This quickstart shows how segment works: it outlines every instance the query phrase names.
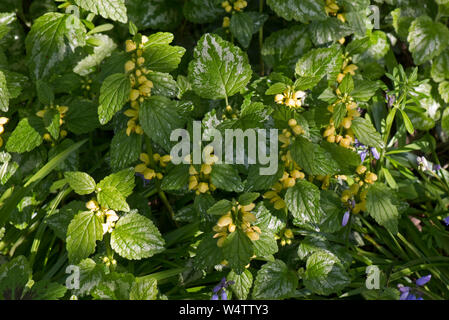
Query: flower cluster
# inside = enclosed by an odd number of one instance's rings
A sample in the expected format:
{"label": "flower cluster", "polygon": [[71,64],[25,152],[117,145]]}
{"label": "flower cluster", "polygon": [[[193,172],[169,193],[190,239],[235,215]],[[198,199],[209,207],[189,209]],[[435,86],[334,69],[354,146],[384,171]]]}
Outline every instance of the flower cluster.
{"label": "flower cluster", "polygon": [[408,286],[404,286],[400,284],[398,286],[399,290],[401,294],[400,296],[400,300],[423,300],[423,299],[420,292],[418,287],[422,287],[423,286],[430,281],[431,277],[430,273],[429,275],[418,278],[415,282],[416,287],[412,288]]}
{"label": "flower cluster", "polygon": [[156,153],[152,155],[152,162],[148,154],[144,153],[141,153],[139,159],[143,162],[136,166],[134,170],[137,174],[142,176],[145,182],[147,182],[155,178],[162,180],[163,176],[162,170],[167,166],[171,159],[170,155],[166,155],[162,156]]}
{"label": "flower cluster", "polygon": [[280,232],[280,235],[275,235],[275,239],[280,241],[281,246],[290,245],[292,242],[292,240],[294,237],[292,230],[288,228],[287,228]]}
{"label": "flower cluster", "polygon": [[3,144],[3,140],[1,136],[3,134],[4,130],[4,126],[7,122],[8,124],[9,119],[5,117],[0,117],[0,148]]}
{"label": "flower cluster", "polygon": [[115,211],[106,208],[100,207],[97,201],[93,199],[86,203],[86,208],[93,212],[95,212],[99,218],[103,221],[102,225],[103,229],[103,234],[110,233],[112,232],[115,226],[115,224],[118,220],[119,218]]}
{"label": "flower cluster", "polygon": [[366,201],[368,190],[367,184],[373,184],[377,179],[377,175],[367,170],[366,166],[360,165],[356,168],[356,172],[359,176],[354,179],[354,183],[350,185],[349,189],[344,190],[341,196],[341,200],[347,208],[342,220],[342,226],[346,226],[349,220],[350,213],[357,214],[362,211],[366,211]]}
{"label": "flower cluster", "polygon": [[304,102],[306,94],[304,91],[299,91],[301,90],[296,91],[291,87],[286,88],[283,93],[277,94],[276,94],[274,99],[277,104],[283,104],[291,108],[296,108],[294,109],[301,108],[304,104]]}
{"label": "flower cluster", "polygon": [[151,71],[144,67],[145,59],[143,56],[143,46],[148,40],[147,36],[142,36],[142,42],[137,49],[137,43],[131,40],[126,40],[126,51],[132,54],[131,60],[128,60],[125,64],[125,72],[129,74],[130,83],[132,88],[129,97],[131,108],[126,110],[124,114],[130,118],[127,124],[127,128],[126,132],[129,136],[133,131],[137,134],[143,134],[142,127],[138,124],[139,112],[139,107],[146,97],[150,96],[153,86],[153,82],[146,77]]}
{"label": "flower cluster", "polygon": [[[303,128],[299,125],[295,119],[289,119],[288,124],[289,128],[283,129],[282,133],[280,134],[278,138],[282,144],[280,149],[284,149],[288,148],[295,136],[303,135],[305,132]],[[284,155],[284,151],[281,151],[281,159],[285,161],[285,159],[282,159],[282,155]]]}
{"label": "flower cluster", "polygon": [[256,217],[251,211],[254,209],[255,205],[253,202],[247,205],[240,205],[237,201],[236,205],[231,208],[227,213],[220,217],[213,229],[216,233],[213,238],[218,238],[217,242],[217,246],[221,247],[229,234],[235,232],[238,227],[247,235],[249,239],[255,241],[259,239],[259,235],[261,232],[260,228],[254,225],[256,221]]}
{"label": "flower cluster", "polygon": [[[204,152],[210,155],[206,157],[205,163],[198,165],[190,165],[189,170],[189,182],[188,189],[195,191],[197,195],[206,193],[212,191],[216,191],[216,186],[211,183],[211,171],[212,173],[214,163],[218,161],[218,157],[212,154],[213,149],[206,147]],[[188,159],[191,163],[191,158],[189,154]]]}
{"label": "flower cluster", "polygon": [[345,23],[346,20],[344,15],[343,13],[339,13],[337,12],[341,9],[340,8],[335,1],[336,0],[326,0],[325,10],[328,15],[337,16],[338,19],[344,23]]}
{"label": "flower cluster", "polygon": [[243,0],[228,0],[222,2],[222,6],[225,10],[227,13],[231,13],[233,10],[238,12],[239,11],[240,11],[247,7],[248,4],[247,1]]}
{"label": "flower cluster", "polygon": [[341,112],[340,108],[343,106],[345,108],[343,117],[340,123],[336,124],[333,116],[322,135],[329,143],[337,143],[341,146],[345,148],[351,148],[352,150],[352,145],[355,141],[355,137],[351,127],[353,119],[361,115],[357,109],[357,104],[352,97],[346,94],[346,93],[342,95],[339,89],[336,89],[336,93],[338,98],[334,103],[328,106],[328,110],[332,113]]}
{"label": "flower cluster", "polygon": [[217,286],[214,287],[213,292],[212,299],[210,300],[219,300],[219,296],[221,299],[222,300],[227,300],[227,294],[225,289],[229,286],[234,284],[236,282],[232,281],[227,281],[225,277],[224,277]]}

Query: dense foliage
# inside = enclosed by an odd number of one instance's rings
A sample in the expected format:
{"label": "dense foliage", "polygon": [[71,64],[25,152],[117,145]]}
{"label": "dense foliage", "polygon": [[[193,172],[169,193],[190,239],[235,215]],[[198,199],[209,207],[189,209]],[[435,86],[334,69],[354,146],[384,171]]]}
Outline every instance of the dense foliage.
{"label": "dense foliage", "polygon": [[[449,299],[449,143],[449,0],[81,0],[1,0],[0,13],[0,299]],[[256,145],[249,137],[244,147],[231,143],[230,162],[219,161],[217,145],[208,145],[218,133],[249,132],[255,128],[277,133],[266,145],[258,141],[257,146],[278,162],[273,174],[263,174],[268,162],[255,161],[248,151]],[[182,161],[174,162],[172,151],[178,144],[171,134],[186,128],[189,151]],[[208,154],[197,164],[195,150],[203,150]]]}

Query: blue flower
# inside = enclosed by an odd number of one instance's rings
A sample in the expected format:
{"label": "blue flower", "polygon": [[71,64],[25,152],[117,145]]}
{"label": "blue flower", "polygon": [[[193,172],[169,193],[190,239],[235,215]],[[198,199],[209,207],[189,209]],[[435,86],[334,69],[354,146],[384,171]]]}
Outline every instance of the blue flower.
{"label": "blue flower", "polygon": [[361,158],[362,163],[364,162],[367,156],[370,152],[377,161],[380,157],[380,155],[375,147],[370,147],[370,148],[365,145],[361,143],[356,139],[355,138],[355,142],[354,146],[356,147],[357,151]]}
{"label": "blue flower", "polygon": [[[420,294],[419,291],[415,290],[418,288],[412,288],[408,286],[404,286],[400,284],[398,286],[400,293],[400,300],[423,300],[423,299]],[[430,274],[420,278],[415,281],[416,286],[419,287],[424,285],[430,281],[431,277],[431,275]]]}
{"label": "blue flower", "polygon": [[343,227],[346,226],[349,220],[350,214],[350,210],[347,210],[344,214],[342,221],[342,225]]}
{"label": "blue flower", "polygon": [[347,225],[348,222],[350,217],[350,213],[351,209],[355,207],[355,200],[351,199],[352,200],[348,200],[348,201],[350,208],[344,213],[342,221],[342,225],[343,227]]}
{"label": "blue flower", "polygon": [[447,225],[445,226],[449,226],[449,216],[445,218],[444,217],[443,222]]}
{"label": "blue flower", "polygon": [[227,281],[225,277],[223,277],[219,284],[214,287],[213,290],[212,300],[220,300],[219,298],[220,296],[221,300],[226,300],[228,299],[227,294],[225,289],[229,286],[234,284],[236,282],[232,281]]}

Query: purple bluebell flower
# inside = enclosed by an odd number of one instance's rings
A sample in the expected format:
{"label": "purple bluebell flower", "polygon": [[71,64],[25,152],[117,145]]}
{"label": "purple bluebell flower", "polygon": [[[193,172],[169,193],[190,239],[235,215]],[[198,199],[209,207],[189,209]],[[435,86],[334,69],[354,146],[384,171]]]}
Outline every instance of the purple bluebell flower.
{"label": "purple bluebell flower", "polygon": [[214,287],[213,290],[212,300],[220,300],[219,298],[220,296],[221,300],[227,300],[228,298],[227,294],[225,289],[229,286],[234,284],[235,282],[231,280],[232,281],[227,281],[225,277],[223,277],[219,284]]}
{"label": "purple bluebell flower", "polygon": [[394,94],[390,95],[389,96],[387,92],[386,95],[386,101],[389,107],[391,107],[394,103],[396,100],[396,96]]}
{"label": "purple bluebell flower", "polygon": [[348,200],[348,201],[350,208],[344,213],[342,221],[342,225],[343,227],[346,226],[348,222],[350,217],[350,213],[351,209],[355,207],[355,200],[353,199]]}
{"label": "purple bluebell flower", "polygon": [[344,214],[342,221],[342,225],[343,227],[346,226],[349,220],[350,214],[350,210],[347,210]]}
{"label": "purple bluebell flower", "polygon": [[416,290],[417,287],[423,286],[424,285],[430,281],[431,277],[431,275],[430,274],[420,278],[415,281],[416,287],[416,288],[410,288],[412,287],[406,286],[404,286],[400,284],[398,286],[400,293],[400,300],[423,300],[423,299],[419,291]]}
{"label": "purple bluebell flower", "polygon": [[449,226],[449,216],[447,216],[447,217],[443,219],[443,222],[447,225],[445,226]]}
{"label": "purple bluebell flower", "polygon": [[429,275],[421,277],[422,278],[417,279],[415,283],[417,284],[415,285],[422,286],[426,284],[426,283],[430,281],[431,277],[431,274],[429,274]]}
{"label": "purple bluebell flower", "polygon": [[362,163],[364,162],[367,156],[371,151],[371,153],[376,160],[377,160],[380,158],[380,154],[379,153],[375,147],[370,147],[370,148],[365,145],[361,143],[356,139],[355,138],[355,142],[354,146],[356,147],[357,151],[361,158]]}
{"label": "purple bluebell flower", "polygon": [[436,171],[442,170],[441,169],[441,165],[437,164],[434,164],[433,166],[433,170]]}

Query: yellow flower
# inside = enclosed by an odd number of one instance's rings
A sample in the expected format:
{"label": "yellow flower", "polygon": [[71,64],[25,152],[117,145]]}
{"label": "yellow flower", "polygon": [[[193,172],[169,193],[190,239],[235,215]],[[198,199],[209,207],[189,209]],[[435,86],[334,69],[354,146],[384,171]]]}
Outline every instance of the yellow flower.
{"label": "yellow flower", "polygon": [[125,44],[126,46],[126,52],[130,52],[134,51],[137,47],[135,42],[131,40],[126,40]]}
{"label": "yellow flower", "polygon": [[223,25],[222,23],[223,28],[228,28],[230,25],[230,18],[228,17],[224,17],[223,20]]}

